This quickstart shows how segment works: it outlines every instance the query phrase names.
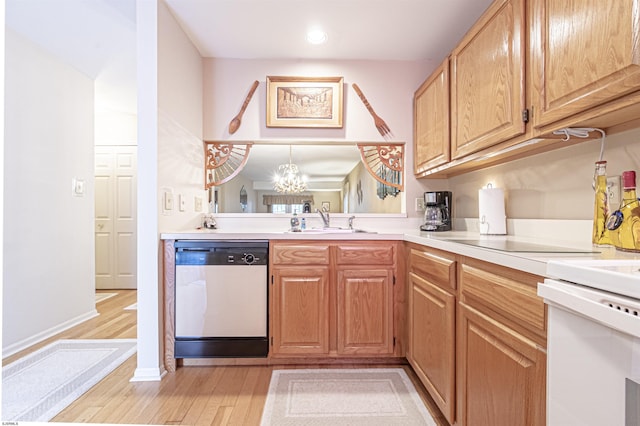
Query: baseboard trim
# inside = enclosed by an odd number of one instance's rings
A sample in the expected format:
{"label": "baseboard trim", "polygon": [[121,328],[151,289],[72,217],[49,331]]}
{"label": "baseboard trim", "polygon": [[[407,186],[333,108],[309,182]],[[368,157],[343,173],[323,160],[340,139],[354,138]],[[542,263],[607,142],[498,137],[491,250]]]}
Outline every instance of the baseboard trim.
{"label": "baseboard trim", "polygon": [[71,319],[44,331],[3,348],[2,351],[2,358],[4,359],[17,353],[31,346],[84,322],[99,315],[99,314],[95,308],[94,309],[86,313]]}
{"label": "baseboard trim", "polygon": [[130,380],[130,382],[160,381],[166,374],[166,370],[159,368],[136,368],[134,375]]}

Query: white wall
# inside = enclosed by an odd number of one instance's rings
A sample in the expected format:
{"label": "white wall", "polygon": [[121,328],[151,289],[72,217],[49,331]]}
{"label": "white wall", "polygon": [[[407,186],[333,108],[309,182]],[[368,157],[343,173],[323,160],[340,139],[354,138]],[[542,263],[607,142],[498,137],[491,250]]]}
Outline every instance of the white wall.
{"label": "white wall", "polygon": [[[94,256],[93,113],[94,91],[93,81],[34,45],[7,28],[6,33],[5,91],[4,226],[3,255],[3,356],[95,314],[94,283]],[[74,197],[71,190],[73,177],[84,180],[85,192],[84,197]]]}
{"label": "white wall", "polygon": [[[162,326],[162,253],[159,238],[161,232],[193,226],[197,222],[192,201],[187,211],[179,212],[178,194],[204,196],[202,171],[203,161],[202,134],[202,68],[200,56],[180,28],[163,1],[138,1],[137,6],[138,90],[138,145],[139,149],[138,209],[138,364],[132,381],[159,380],[164,373],[161,359],[164,328]],[[175,209],[162,216],[162,190],[169,186],[175,194]]]}
{"label": "white wall", "polygon": [[[478,217],[478,190],[490,181],[495,187],[505,188],[506,210],[507,218],[526,219],[582,219],[589,220],[593,218],[594,193],[592,187],[595,161],[599,160],[600,140],[584,142],[535,156],[450,178],[449,183],[454,199],[454,217],[460,218],[471,217]],[[604,159],[608,161],[607,168],[608,176],[620,176],[623,170],[635,170],[640,174],[640,128],[606,137]]]}

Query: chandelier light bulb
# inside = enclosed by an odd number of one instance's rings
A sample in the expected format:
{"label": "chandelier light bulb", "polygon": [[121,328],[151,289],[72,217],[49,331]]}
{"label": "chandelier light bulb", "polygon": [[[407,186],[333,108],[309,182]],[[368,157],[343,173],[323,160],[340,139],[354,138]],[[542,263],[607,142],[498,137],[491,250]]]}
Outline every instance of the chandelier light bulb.
{"label": "chandelier light bulb", "polygon": [[298,193],[305,191],[308,188],[304,178],[300,176],[298,166],[292,163],[292,148],[290,145],[290,154],[289,163],[280,165],[274,179],[274,189],[278,192],[287,194]]}

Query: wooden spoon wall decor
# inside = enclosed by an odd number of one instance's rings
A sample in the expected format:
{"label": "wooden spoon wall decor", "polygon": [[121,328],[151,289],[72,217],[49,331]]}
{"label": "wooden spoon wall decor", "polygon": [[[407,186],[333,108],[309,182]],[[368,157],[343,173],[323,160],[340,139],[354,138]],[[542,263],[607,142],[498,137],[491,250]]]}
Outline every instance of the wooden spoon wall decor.
{"label": "wooden spoon wall decor", "polygon": [[260,82],[256,80],[251,87],[241,108],[239,113],[232,119],[229,125],[229,133],[232,134],[236,132],[240,126],[242,116],[252,97]]}

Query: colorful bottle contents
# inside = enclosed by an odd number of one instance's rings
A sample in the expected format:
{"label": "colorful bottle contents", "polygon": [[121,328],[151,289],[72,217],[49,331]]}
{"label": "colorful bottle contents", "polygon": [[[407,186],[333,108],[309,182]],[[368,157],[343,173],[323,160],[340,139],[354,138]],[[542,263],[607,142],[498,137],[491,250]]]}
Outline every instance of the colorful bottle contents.
{"label": "colorful bottle contents", "polygon": [[291,231],[295,232],[299,232],[300,230],[300,222],[296,212],[294,212],[293,217],[290,219]]}
{"label": "colorful bottle contents", "polygon": [[595,196],[594,211],[593,226],[592,243],[598,246],[609,246],[613,245],[609,230],[606,225],[609,212],[609,208],[606,177],[606,161],[599,161],[595,163]]}
{"label": "colorful bottle contents", "polygon": [[635,171],[626,171],[622,173],[623,195],[620,209],[615,214],[620,216],[619,226],[614,232],[615,236],[614,243],[617,249],[625,251],[640,252],[640,203],[637,197],[636,188],[636,178]]}

